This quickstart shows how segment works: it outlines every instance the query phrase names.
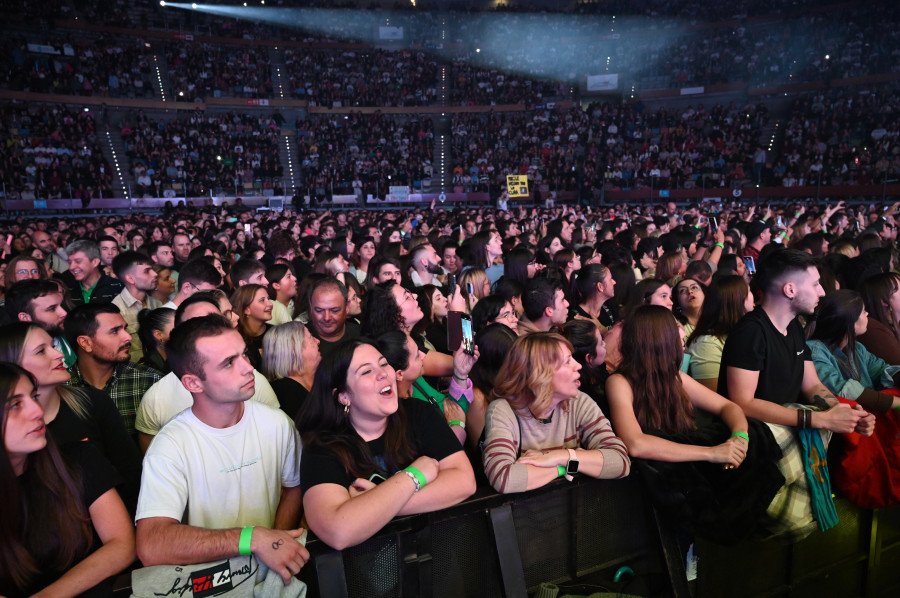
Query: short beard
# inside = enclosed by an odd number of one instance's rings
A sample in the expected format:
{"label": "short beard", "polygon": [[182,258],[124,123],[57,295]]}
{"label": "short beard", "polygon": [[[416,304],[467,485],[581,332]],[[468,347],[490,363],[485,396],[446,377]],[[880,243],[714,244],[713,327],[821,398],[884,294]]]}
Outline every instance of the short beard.
{"label": "short beard", "polygon": [[444,273],[443,267],[439,264],[428,263],[426,266],[426,271],[434,275],[440,275]]}
{"label": "short beard", "polygon": [[54,326],[50,327],[46,326],[41,327],[46,331],[51,338],[63,337],[64,333],[62,326]]}

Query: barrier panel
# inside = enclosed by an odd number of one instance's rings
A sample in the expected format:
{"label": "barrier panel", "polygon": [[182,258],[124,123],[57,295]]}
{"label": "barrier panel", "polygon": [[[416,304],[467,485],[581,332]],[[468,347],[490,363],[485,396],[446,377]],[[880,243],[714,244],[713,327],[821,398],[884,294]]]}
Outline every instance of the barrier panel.
{"label": "barrier panel", "polygon": [[836,500],[841,523],[827,532],[816,532],[800,542],[752,541],[725,548],[697,539],[698,578],[688,584],[685,575],[684,550],[688,537],[674,528],[672,521],[657,521],[655,510],[645,502],[638,475],[621,480],[576,479],[574,483],[559,482],[524,494],[498,495],[483,487],[466,502],[444,511],[395,519],[377,535],[361,545],[338,552],[313,537],[308,545],[312,558],[299,575],[309,586],[309,596],[334,597],[507,597],[533,595],[543,582],[560,585],[560,593],[585,594],[606,591],[645,596],[674,596],[680,598],[763,597],[820,598],[824,596],[884,598],[900,595],[900,568],[895,565],[900,554],[900,507],[872,511],[858,508],[843,499]]}
{"label": "barrier panel", "polygon": [[[308,545],[312,558],[299,575],[310,587],[310,596],[338,597],[484,597],[523,596],[545,582],[561,583],[588,578],[597,584],[634,594],[653,595],[670,586],[653,520],[644,502],[637,476],[620,480],[577,480],[572,484],[561,482],[525,494],[499,495],[485,488],[460,505],[438,512],[395,519],[377,535],[361,545],[339,552],[314,539]],[[612,580],[622,567],[628,567],[635,573],[622,575],[618,584]]]}

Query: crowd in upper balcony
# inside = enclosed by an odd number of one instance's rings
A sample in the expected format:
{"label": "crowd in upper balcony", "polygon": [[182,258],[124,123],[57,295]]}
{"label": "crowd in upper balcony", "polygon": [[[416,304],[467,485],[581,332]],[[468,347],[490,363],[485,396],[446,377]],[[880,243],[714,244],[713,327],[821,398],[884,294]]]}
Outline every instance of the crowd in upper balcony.
{"label": "crowd in upper balcony", "polygon": [[220,189],[230,192],[240,189],[243,193],[247,185],[264,184],[274,189],[283,171],[279,155],[280,132],[278,124],[270,118],[236,114],[207,114],[196,112],[166,121],[149,118],[142,113],[135,113],[123,121],[121,132],[136,184],[134,196],[163,196],[167,190],[182,189],[190,195],[207,195]]}
{"label": "crowd in upper balcony", "polygon": [[309,188],[332,190],[334,185],[343,188],[350,184],[351,190],[344,189],[345,194],[384,192],[390,185],[412,185],[416,182],[431,177],[433,173],[434,127],[432,120],[426,116],[396,116],[377,113],[369,115],[360,114],[340,115],[313,115],[296,123],[301,173]]}
{"label": "crowd in upper balcony", "polygon": [[286,84],[290,95],[296,98],[308,100],[312,105],[325,106],[418,106],[434,104],[437,96],[438,63],[433,56],[421,51],[389,51],[377,49],[324,49],[286,48],[284,52]]}
{"label": "crowd in upper balcony", "polygon": [[110,189],[112,178],[111,170],[98,143],[94,114],[79,109],[48,105],[30,106],[7,104],[0,108],[0,122],[4,123],[0,131],[0,176],[6,195],[26,199],[53,199],[62,197],[81,199],[86,205],[93,198],[111,196]]}

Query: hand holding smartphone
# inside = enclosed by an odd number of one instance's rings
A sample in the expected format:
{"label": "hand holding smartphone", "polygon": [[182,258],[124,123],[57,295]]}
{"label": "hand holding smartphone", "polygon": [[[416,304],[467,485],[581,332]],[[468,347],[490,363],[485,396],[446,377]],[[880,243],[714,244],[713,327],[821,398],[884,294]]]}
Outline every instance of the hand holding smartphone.
{"label": "hand holding smartphone", "polygon": [[456,311],[450,311],[447,316],[448,334],[448,348],[451,353],[455,352],[462,344],[464,352],[469,355],[474,355],[474,337],[471,316],[465,313]]}

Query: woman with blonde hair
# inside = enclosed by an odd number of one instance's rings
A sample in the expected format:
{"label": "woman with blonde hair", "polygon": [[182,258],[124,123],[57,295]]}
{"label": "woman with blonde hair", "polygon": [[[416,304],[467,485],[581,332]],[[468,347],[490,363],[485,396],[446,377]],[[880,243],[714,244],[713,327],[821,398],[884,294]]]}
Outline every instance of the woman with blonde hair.
{"label": "woman with blonde hair", "polygon": [[[473,308],[478,301],[491,293],[491,283],[485,270],[478,268],[470,268],[463,271],[458,278],[458,285],[465,302],[467,313],[471,314]],[[469,293],[469,285],[471,282],[472,294]]]}
{"label": "woman with blonde hair", "polygon": [[663,254],[658,260],[655,278],[664,282],[673,288],[681,280],[687,268],[687,262],[682,251],[671,251]]}
{"label": "woman with blonde hair", "polygon": [[615,479],[626,476],[630,470],[630,461],[622,441],[613,432],[609,422],[595,402],[587,395],[579,391],[581,365],[572,357],[572,345],[562,336],[554,333],[533,333],[517,338],[499,371],[486,414],[483,461],[486,475],[494,489],[502,493],[522,492],[543,486],[560,477],[570,480],[576,472],[597,478]]}
{"label": "woman with blonde hair", "polygon": [[263,338],[263,349],[262,372],[269,380],[281,407],[292,419],[296,418],[302,404],[312,387],[313,379],[321,358],[319,351],[319,342],[302,323],[293,321],[271,327]]}

